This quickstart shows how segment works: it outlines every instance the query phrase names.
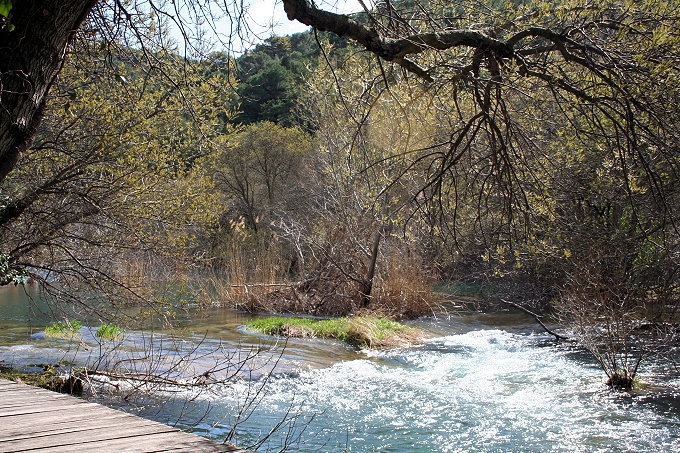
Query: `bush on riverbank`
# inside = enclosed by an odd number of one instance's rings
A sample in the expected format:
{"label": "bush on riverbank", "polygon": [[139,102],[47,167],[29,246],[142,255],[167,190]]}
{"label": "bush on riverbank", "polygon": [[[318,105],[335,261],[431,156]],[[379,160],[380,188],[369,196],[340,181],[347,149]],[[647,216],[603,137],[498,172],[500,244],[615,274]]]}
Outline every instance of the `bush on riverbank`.
{"label": "bush on riverbank", "polygon": [[423,335],[415,329],[410,328],[398,322],[381,317],[357,316],[327,319],[319,319],[284,317],[279,316],[261,319],[248,324],[248,328],[267,335],[291,337],[306,337],[336,339],[343,341],[355,346],[375,349],[399,346],[416,341]]}
{"label": "bush on riverbank", "polygon": [[58,321],[46,327],[44,332],[46,337],[57,338],[61,338],[68,339],[79,335],[79,331],[82,327],[82,323],[77,320],[69,320],[67,319],[63,321]]}
{"label": "bush on riverbank", "polygon": [[125,331],[122,327],[112,323],[105,323],[100,326],[97,330],[95,334],[97,337],[106,340],[113,340],[122,336]]}

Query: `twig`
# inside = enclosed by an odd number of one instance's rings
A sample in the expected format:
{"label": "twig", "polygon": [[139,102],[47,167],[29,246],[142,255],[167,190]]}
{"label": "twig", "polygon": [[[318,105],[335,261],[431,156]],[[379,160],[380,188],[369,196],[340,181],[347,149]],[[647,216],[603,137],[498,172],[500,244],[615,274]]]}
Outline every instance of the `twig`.
{"label": "twig", "polygon": [[256,283],[234,284],[225,285],[233,288],[242,287],[246,288],[251,287],[294,287],[300,284],[300,282],[294,282],[290,283]]}
{"label": "twig", "polygon": [[520,310],[533,317],[547,333],[555,337],[557,339],[555,340],[574,341],[569,338],[556,333],[548,328],[541,320],[541,316],[518,304],[504,299],[499,299],[504,303],[512,306]]}

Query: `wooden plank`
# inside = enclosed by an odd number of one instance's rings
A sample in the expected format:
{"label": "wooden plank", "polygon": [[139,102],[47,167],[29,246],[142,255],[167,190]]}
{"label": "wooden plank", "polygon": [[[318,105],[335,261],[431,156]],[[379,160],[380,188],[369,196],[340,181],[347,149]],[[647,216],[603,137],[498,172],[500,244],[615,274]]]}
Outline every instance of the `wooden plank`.
{"label": "wooden plank", "polygon": [[152,434],[171,433],[175,431],[172,427],[161,425],[140,424],[139,425],[129,424],[119,427],[116,425],[100,430],[95,430],[89,431],[85,434],[78,432],[70,432],[13,440],[4,441],[0,442],[0,450],[10,452],[17,451],[43,449],[47,447],[77,445],[89,442],[122,439],[120,438],[137,437]]}
{"label": "wooden plank", "polygon": [[[55,421],[49,420],[49,424],[44,425],[35,423],[35,419],[25,423],[23,419],[13,424],[7,429],[0,431],[0,442],[24,438],[35,437],[71,432],[75,432],[103,428],[120,427],[130,423],[144,424],[128,414],[104,414],[97,414],[95,419],[91,415],[86,418],[80,417],[69,420],[61,420]],[[153,423],[148,421],[144,420],[147,423]]]}
{"label": "wooden plank", "polygon": [[[95,409],[89,408],[85,410],[80,409],[70,408],[59,413],[59,417],[55,418],[50,412],[44,412],[37,414],[31,414],[9,419],[12,426],[23,426],[38,425],[47,421],[52,425],[58,425],[62,423],[71,423],[79,421],[85,421],[90,420],[95,417],[103,417],[110,414],[104,414],[96,408]],[[123,412],[116,411],[110,416],[119,415],[125,415],[131,417],[135,416]]]}
{"label": "wooden plank", "polygon": [[18,390],[12,389],[9,391],[5,391],[4,388],[0,388],[0,394],[2,395],[3,399],[36,397],[41,398],[46,400],[51,399],[67,399],[71,396],[55,392],[49,392],[49,394],[44,393],[32,392],[28,389],[24,389]]}
{"label": "wooden plank", "polygon": [[51,423],[55,423],[65,418],[82,416],[94,417],[101,413],[96,406],[81,407],[77,406],[63,407],[55,416],[54,412],[49,411],[30,413],[22,412],[22,413],[0,418],[2,424],[10,424],[18,423],[25,420],[33,420],[37,423],[42,423],[48,421]]}
{"label": "wooden plank", "polygon": [[25,404],[29,404],[38,402],[43,401],[41,402],[49,401],[53,403],[53,404],[57,404],[62,401],[68,401],[61,399],[52,399],[48,400],[42,396],[38,395],[29,395],[22,397],[12,395],[6,399],[4,396],[0,399],[0,408],[14,406],[21,403]]}
{"label": "wooden plank", "polygon": [[[36,392],[32,391],[30,387],[28,388],[23,388],[23,385],[27,384],[18,384],[18,383],[14,384],[21,387],[10,386],[12,387],[0,387],[0,391],[4,394],[18,395],[25,394],[44,394],[43,390],[46,391],[46,390],[40,388],[41,392]],[[50,393],[56,393],[55,391]]]}
{"label": "wooden plank", "polygon": [[172,429],[169,427],[157,426],[148,421],[143,422],[135,419],[130,419],[114,420],[109,419],[102,421],[94,421],[83,423],[79,425],[63,426],[56,428],[50,428],[39,430],[33,430],[33,432],[20,433],[5,437],[0,437],[0,443],[9,444],[14,441],[24,440],[39,441],[39,438],[45,437],[49,437],[52,442],[61,442],[60,439],[64,437],[69,438],[74,435],[81,439],[84,435],[88,437],[100,435],[99,431],[108,436],[125,436],[129,433],[128,429],[147,428],[159,431],[165,432],[165,428]]}
{"label": "wooden plank", "polygon": [[[6,399],[4,396],[0,396],[0,408],[4,405],[13,405],[19,402],[24,402],[29,403],[40,401],[51,404],[71,403],[73,405],[74,403],[68,398],[59,398],[47,397],[40,395],[27,394],[22,396],[18,395],[9,395]],[[89,402],[82,400],[78,400],[86,404]]]}
{"label": "wooden plank", "polygon": [[127,451],[132,452],[170,451],[179,452],[244,452],[230,444],[219,444],[193,434],[183,432],[165,425],[70,396],[28,386],[24,384],[0,380],[0,452],[37,451],[66,452],[95,450],[99,453]]}
{"label": "wooden plank", "polygon": [[[153,434],[137,437],[131,437],[106,441],[86,442],[77,445],[55,446],[40,450],[41,452],[52,453],[71,453],[75,451],[95,451],[98,453],[142,453],[161,452],[170,448],[175,448],[174,451],[215,453],[226,452],[243,453],[242,450],[234,449],[235,447],[228,445],[217,444],[201,438],[197,441],[183,436],[175,436],[170,433],[164,433],[162,434]],[[18,450],[21,451],[31,451],[29,450]],[[195,437],[199,436],[188,435]]]}
{"label": "wooden plank", "polygon": [[[71,396],[64,394],[43,389],[38,389],[42,392],[36,392],[32,391],[30,387],[28,389],[20,388],[13,388],[1,387],[0,391],[3,397],[12,398],[24,397],[33,396],[40,397],[44,399],[67,399]],[[17,384],[20,385],[27,385],[25,384]]]}
{"label": "wooden plank", "polygon": [[[67,405],[56,404],[50,401],[43,405],[35,405],[20,407],[9,408],[0,412],[0,418],[15,416],[48,412],[59,412],[67,407],[71,407],[74,405],[65,404]],[[76,403],[80,408],[97,406],[95,403],[80,402]]]}

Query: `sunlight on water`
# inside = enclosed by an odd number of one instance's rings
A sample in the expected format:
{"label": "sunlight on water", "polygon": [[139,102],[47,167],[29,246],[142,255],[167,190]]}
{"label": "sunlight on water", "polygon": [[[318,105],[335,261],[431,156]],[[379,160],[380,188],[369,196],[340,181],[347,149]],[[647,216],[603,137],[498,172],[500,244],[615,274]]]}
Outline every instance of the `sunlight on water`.
{"label": "sunlight on water", "polygon": [[241,326],[251,318],[229,311],[201,312],[201,319],[193,319],[181,330],[150,333],[130,331],[117,343],[98,342],[94,335],[95,325],[82,328],[78,342],[43,338],[42,329],[52,321],[34,316],[27,303],[21,297],[6,298],[0,308],[0,361],[16,364],[51,363],[69,359],[83,364],[98,361],[103,353],[113,361],[117,354],[145,355],[151,345],[179,358],[186,351],[195,351],[190,373],[209,368],[215,356],[263,346],[272,350],[257,359],[265,362],[275,356],[276,374],[266,380],[266,365],[257,375],[261,378],[241,380],[227,386],[212,386],[208,391],[169,393],[134,402],[140,406],[108,400],[99,400],[155,420],[171,424],[223,441],[233,427],[239,412],[244,414],[231,441],[246,447],[266,435],[272,427],[285,420],[279,431],[271,435],[259,451],[276,451],[290,441],[295,452],[675,452],[680,450],[680,379],[663,374],[663,382],[655,382],[655,366],[642,370],[642,377],[663,389],[636,396],[612,392],[605,387],[603,373],[586,353],[573,347],[554,344],[550,338],[537,333],[520,317],[474,315],[418,321],[418,326],[445,334],[413,348],[357,352],[340,343],[315,340],[290,340],[279,360],[281,340],[248,334]]}
{"label": "sunlight on water", "polygon": [[[370,353],[367,358],[340,362],[328,368],[304,371],[296,377],[284,376],[266,385],[266,395],[253,415],[240,428],[245,443],[267,429],[294,401],[303,407],[298,410],[307,415],[317,413],[304,429],[306,445],[292,451],[379,451],[383,452],[554,451],[592,452],[627,451],[678,451],[680,447],[680,419],[677,413],[665,414],[641,398],[636,399],[606,391],[601,373],[594,365],[585,363],[572,351],[555,347],[543,337],[535,335],[519,335],[497,330],[483,330],[439,338],[417,348]],[[233,410],[236,397],[245,393],[251,384],[243,383],[211,396],[199,396],[196,404],[210,402],[215,423]],[[219,423],[214,427],[204,426],[206,433],[218,437],[224,432]]]}

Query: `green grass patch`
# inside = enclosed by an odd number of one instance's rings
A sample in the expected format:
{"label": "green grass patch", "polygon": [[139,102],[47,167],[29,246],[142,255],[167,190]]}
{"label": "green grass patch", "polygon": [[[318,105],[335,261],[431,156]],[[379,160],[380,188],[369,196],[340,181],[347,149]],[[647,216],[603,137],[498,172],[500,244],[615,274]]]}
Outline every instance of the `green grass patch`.
{"label": "green grass patch", "polygon": [[412,342],[421,336],[417,330],[386,318],[365,316],[354,316],[341,318],[323,319],[318,319],[287,317],[268,317],[248,323],[247,327],[261,333],[274,336],[326,338],[340,340],[359,347],[374,348],[380,348],[393,347]]}
{"label": "green grass patch", "polygon": [[82,327],[82,323],[76,320],[65,320],[63,321],[58,321],[46,327],[44,332],[46,337],[57,338],[61,338],[68,339],[79,335],[79,331]]}
{"label": "green grass patch", "polygon": [[100,326],[97,330],[95,334],[99,338],[107,340],[113,340],[122,336],[124,332],[124,329],[117,325],[112,323],[105,323]]}

